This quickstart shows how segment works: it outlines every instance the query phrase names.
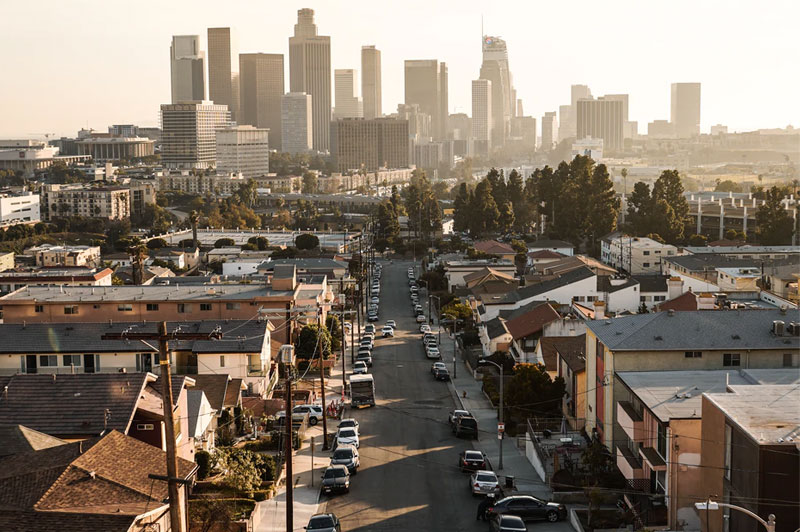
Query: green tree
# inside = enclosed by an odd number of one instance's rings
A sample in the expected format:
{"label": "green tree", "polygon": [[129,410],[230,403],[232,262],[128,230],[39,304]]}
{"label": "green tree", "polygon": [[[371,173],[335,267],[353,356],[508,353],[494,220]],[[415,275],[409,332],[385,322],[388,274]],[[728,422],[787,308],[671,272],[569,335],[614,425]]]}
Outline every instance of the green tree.
{"label": "green tree", "polygon": [[295,239],[295,245],[297,249],[304,250],[311,250],[315,249],[319,247],[319,238],[315,235],[308,233],[304,233],[299,235]]}
{"label": "green tree", "polygon": [[269,242],[267,238],[262,236],[253,236],[248,239],[248,243],[254,246],[255,249],[262,251],[269,249]]}
{"label": "green tree", "polygon": [[506,192],[508,200],[512,203],[514,218],[514,230],[518,232],[526,232],[527,226],[529,221],[524,213],[531,207],[525,203],[527,199],[524,192],[524,183],[521,175],[515,168],[508,174],[508,181],[506,185]]}
{"label": "green tree", "polygon": [[684,189],[678,170],[665,170],[656,181],[653,187],[652,196],[656,202],[663,199],[672,210],[672,219],[667,221],[669,226],[668,230],[663,229],[658,231],[667,243],[673,244],[682,240],[684,236],[684,227],[688,220],[689,207],[688,202],[684,194]]}
{"label": "green tree", "polygon": [[587,213],[585,235],[589,240],[591,249],[595,255],[599,254],[599,238],[615,229],[620,209],[620,200],[616,197],[613,187],[613,183],[604,163],[594,167],[587,188],[582,189],[583,200],[587,207]]}
{"label": "green tree", "polygon": [[391,243],[399,236],[400,228],[398,217],[393,204],[390,199],[385,199],[378,205],[376,221],[377,227],[377,238],[387,243]]}
{"label": "green tree", "polygon": [[723,180],[717,179],[714,191],[717,192],[733,192],[738,193],[742,192],[742,186],[731,180]]}
{"label": "green tree", "polygon": [[296,356],[301,359],[309,360],[322,354],[323,358],[328,358],[332,351],[332,341],[330,333],[326,327],[315,324],[307,324],[301,330],[295,346]]}
{"label": "green tree", "polygon": [[254,179],[249,179],[241,185],[234,195],[234,197],[238,202],[247,207],[250,208],[254,205],[257,198],[257,184]]}
{"label": "green tree", "polygon": [[791,245],[794,230],[793,220],[789,210],[785,209],[782,201],[785,196],[784,191],[777,186],[773,187],[765,191],[765,202],[757,208],[755,217],[759,242],[763,245]]}
{"label": "green tree", "polygon": [[505,395],[505,405],[516,418],[524,418],[535,411],[538,415],[561,415],[561,404],[566,388],[563,378],[558,377],[553,381],[543,366],[534,364],[515,364],[512,377],[506,386]]}
{"label": "green tree", "polygon": [[231,238],[219,238],[214,244],[214,248],[219,248],[233,246],[235,245],[235,241]]}
{"label": "green tree", "polygon": [[341,348],[342,342],[342,337],[341,322],[338,316],[334,314],[328,313],[326,317],[326,321],[325,325],[331,336],[331,348],[334,352],[338,352]]}
{"label": "green tree", "polygon": [[498,207],[499,214],[498,223],[498,228],[501,232],[506,233],[510,232],[513,228],[515,220],[513,205],[510,201],[506,201]]}
{"label": "green tree", "polygon": [[690,246],[694,246],[701,247],[707,245],[708,240],[706,236],[701,234],[691,234],[688,240]]}
{"label": "green tree", "polygon": [[471,198],[470,206],[469,231],[474,236],[481,236],[496,231],[499,224],[500,213],[492,193],[492,187],[491,183],[487,178],[478,183]]}
{"label": "green tree", "polygon": [[257,466],[259,461],[258,457],[251,451],[238,448],[228,447],[230,448],[218,448],[219,462],[221,469],[225,471],[225,483],[232,488],[244,492],[252,491],[261,485],[261,474]]}
{"label": "green tree", "polygon": [[460,183],[454,202],[454,230],[458,232],[463,232],[469,230],[470,220],[470,209],[472,201],[471,191],[467,183]]}
{"label": "green tree", "polygon": [[302,182],[302,192],[305,194],[313,194],[317,193],[318,187],[318,180],[316,172],[307,171],[303,173]]}
{"label": "green tree", "polygon": [[169,246],[166,240],[162,238],[154,238],[147,241],[146,245],[148,249],[158,249],[163,248]]}

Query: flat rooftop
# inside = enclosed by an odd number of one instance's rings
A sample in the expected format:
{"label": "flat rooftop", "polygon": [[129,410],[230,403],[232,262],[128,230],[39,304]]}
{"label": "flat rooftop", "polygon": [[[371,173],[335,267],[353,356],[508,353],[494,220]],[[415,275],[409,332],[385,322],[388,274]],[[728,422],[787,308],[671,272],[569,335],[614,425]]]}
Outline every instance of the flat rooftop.
{"label": "flat rooftop", "polygon": [[275,290],[262,284],[227,284],[214,286],[206,285],[162,285],[140,286],[79,287],[65,286],[31,286],[17,290],[1,298],[1,302],[8,303],[16,301],[59,302],[129,301],[143,301],[230,300],[234,299],[245,300],[273,297],[291,297],[294,292],[286,290]]}
{"label": "flat rooftop", "polygon": [[795,446],[800,439],[800,387],[796,384],[788,385],[730,386],[730,393],[708,393],[704,395],[756,442],[763,445],[787,445]]}

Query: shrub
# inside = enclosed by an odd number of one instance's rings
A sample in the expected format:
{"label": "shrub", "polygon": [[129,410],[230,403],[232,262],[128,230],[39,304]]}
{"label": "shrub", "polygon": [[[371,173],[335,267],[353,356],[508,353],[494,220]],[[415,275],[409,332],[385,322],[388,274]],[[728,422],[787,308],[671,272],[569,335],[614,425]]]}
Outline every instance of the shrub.
{"label": "shrub", "polygon": [[219,238],[214,244],[214,248],[219,248],[233,246],[235,245],[235,241],[231,238]]}
{"label": "shrub", "polygon": [[319,245],[319,238],[313,234],[303,233],[305,234],[298,235],[295,239],[295,245],[297,249],[304,250],[309,250],[316,249]]}
{"label": "shrub", "polygon": [[162,248],[167,247],[168,244],[166,240],[162,238],[156,238],[148,241],[147,246],[148,249],[158,249]]}
{"label": "shrub", "polygon": [[198,450],[195,455],[195,460],[198,465],[198,479],[202,480],[208,477],[211,469],[211,457],[210,453],[204,450]]}

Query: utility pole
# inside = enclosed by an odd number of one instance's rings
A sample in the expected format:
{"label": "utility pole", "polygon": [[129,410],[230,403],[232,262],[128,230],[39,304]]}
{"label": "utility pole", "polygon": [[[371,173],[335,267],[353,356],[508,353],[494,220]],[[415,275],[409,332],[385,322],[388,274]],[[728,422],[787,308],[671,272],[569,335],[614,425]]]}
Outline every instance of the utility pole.
{"label": "utility pole", "polygon": [[[293,523],[293,472],[292,468],[293,454],[293,437],[292,395],[291,364],[284,364],[286,388],[285,407],[286,414],[284,418],[286,425],[285,429],[286,437],[285,459],[286,467],[286,528],[288,532],[294,530]],[[324,415],[324,406],[323,408],[323,417]]]}
{"label": "utility pole", "polygon": [[325,368],[323,346],[321,342],[321,330],[325,325],[321,322],[321,312],[318,316],[317,344],[319,351],[320,381],[321,379],[321,392],[320,392],[322,404],[323,436],[323,443],[322,450],[325,451],[329,449],[328,440],[326,403]]}
{"label": "utility pole", "polygon": [[[498,364],[489,360],[483,359],[478,361],[478,366],[484,366],[488,364],[492,365],[498,368],[500,373],[500,398],[499,396],[500,407],[498,419],[500,424],[504,427],[503,418],[504,390],[504,379],[503,364]],[[499,469],[503,470],[503,450],[504,428],[503,431],[498,430],[499,450]]]}

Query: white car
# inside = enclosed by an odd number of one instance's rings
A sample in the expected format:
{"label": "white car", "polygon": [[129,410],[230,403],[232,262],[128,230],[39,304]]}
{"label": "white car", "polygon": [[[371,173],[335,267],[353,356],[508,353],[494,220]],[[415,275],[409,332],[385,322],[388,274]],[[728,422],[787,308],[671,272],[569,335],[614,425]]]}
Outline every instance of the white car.
{"label": "white car", "polygon": [[371,299],[371,304],[378,306],[376,305],[378,305],[380,301],[378,297],[377,296],[373,296]]}
{"label": "white car", "polygon": [[491,493],[497,493],[499,490],[499,484],[497,476],[494,472],[485,470],[479,470],[470,476],[470,488],[473,495],[485,495]]}
{"label": "white car", "polygon": [[424,324],[420,326],[420,333],[424,334],[427,333],[431,333],[431,328],[429,324]]}
{"label": "white car", "polygon": [[394,329],[396,329],[397,328],[396,321],[394,320],[387,320],[386,325]]}
{"label": "white car", "polygon": [[352,418],[345,418],[340,421],[338,427],[339,429],[346,428],[351,428],[355,429],[358,434],[359,430],[359,425],[358,421]]}
{"label": "white car", "polygon": [[416,321],[418,323],[423,323],[427,321],[426,317],[422,314],[418,315],[417,314]]}
{"label": "white car", "polygon": [[368,372],[368,368],[367,364],[363,361],[356,361],[353,367],[353,374],[367,374]]}
{"label": "white car", "polygon": [[375,325],[371,324],[369,324],[364,327],[364,334],[373,334],[374,337],[375,329]]}
{"label": "white car", "polygon": [[426,350],[426,354],[427,358],[432,359],[441,359],[441,355],[439,349],[436,347],[428,347]]}
{"label": "white car", "polygon": [[388,325],[383,327],[382,331],[383,335],[384,338],[389,337],[393,337],[394,335],[394,329]]}
{"label": "white car", "polygon": [[337,432],[336,437],[337,446],[339,445],[346,444],[355,446],[357,449],[360,446],[358,432],[353,428],[346,427],[344,428],[339,428]]}

